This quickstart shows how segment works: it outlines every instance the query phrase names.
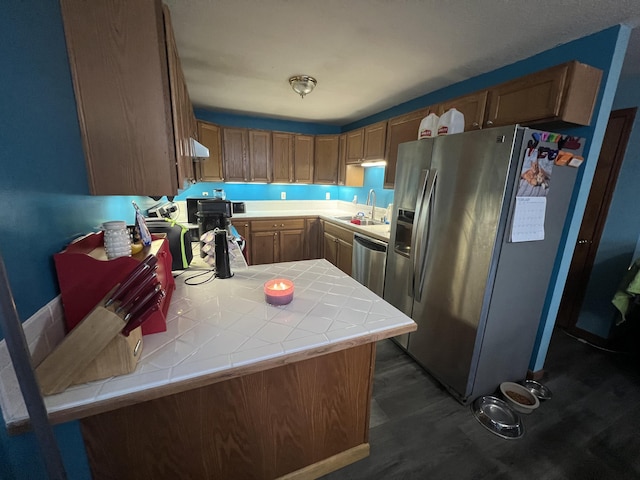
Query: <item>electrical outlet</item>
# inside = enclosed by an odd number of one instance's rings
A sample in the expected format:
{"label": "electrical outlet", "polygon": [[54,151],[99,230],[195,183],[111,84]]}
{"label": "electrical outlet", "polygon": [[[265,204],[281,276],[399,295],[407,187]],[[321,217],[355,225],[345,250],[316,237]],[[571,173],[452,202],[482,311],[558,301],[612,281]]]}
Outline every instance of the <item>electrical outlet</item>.
{"label": "electrical outlet", "polygon": [[208,196],[209,194],[207,191],[203,191],[202,194],[202,196]]}
{"label": "electrical outlet", "polygon": [[281,194],[280,198],[283,200],[287,199],[286,198],[286,192],[281,192]]}
{"label": "electrical outlet", "polygon": [[330,192],[326,192],[325,198],[327,199],[325,200],[330,200]]}

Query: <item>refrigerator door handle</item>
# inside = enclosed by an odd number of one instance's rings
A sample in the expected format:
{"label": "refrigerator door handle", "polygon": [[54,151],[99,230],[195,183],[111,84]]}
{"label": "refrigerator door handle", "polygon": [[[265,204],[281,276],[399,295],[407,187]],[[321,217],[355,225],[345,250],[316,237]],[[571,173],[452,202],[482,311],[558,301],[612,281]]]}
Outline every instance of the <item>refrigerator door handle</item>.
{"label": "refrigerator door handle", "polygon": [[417,227],[421,233],[419,236],[419,247],[415,253],[414,257],[413,272],[413,277],[414,292],[413,297],[415,301],[420,302],[424,285],[425,277],[425,265],[429,244],[433,198],[437,177],[437,169],[430,170],[425,183],[426,189],[425,195],[423,198],[422,207],[417,217]]}
{"label": "refrigerator door handle", "polygon": [[429,170],[424,168],[421,173],[420,189],[416,204],[416,208],[411,235],[410,260],[412,271],[407,277],[408,283],[408,295],[413,298],[415,296],[414,281],[415,277],[416,257],[421,247],[418,247],[416,242],[422,236],[418,235],[419,225],[419,219],[423,208],[429,175]]}

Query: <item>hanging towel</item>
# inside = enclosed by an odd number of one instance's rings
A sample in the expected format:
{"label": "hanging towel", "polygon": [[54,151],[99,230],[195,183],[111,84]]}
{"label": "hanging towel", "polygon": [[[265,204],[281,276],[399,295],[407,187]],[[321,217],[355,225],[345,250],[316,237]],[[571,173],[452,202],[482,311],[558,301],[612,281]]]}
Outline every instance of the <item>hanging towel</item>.
{"label": "hanging towel", "polygon": [[627,316],[633,308],[636,301],[640,299],[640,258],[638,258],[629,268],[622,280],[618,290],[614,295],[612,302],[616,308],[620,311],[621,317],[615,322],[618,325],[625,321]]}

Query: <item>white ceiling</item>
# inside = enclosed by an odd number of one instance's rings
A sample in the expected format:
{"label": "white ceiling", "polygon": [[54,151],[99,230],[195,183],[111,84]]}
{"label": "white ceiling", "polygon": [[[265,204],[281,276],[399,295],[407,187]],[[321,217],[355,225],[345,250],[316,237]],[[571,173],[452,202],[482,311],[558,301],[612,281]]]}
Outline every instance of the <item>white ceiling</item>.
{"label": "white ceiling", "polygon": [[[170,9],[179,52],[193,106],[231,113],[341,125],[354,121],[446,86],[498,68],[619,23],[637,26],[640,22],[640,0],[451,0],[447,1],[425,0],[165,0]],[[303,100],[291,90],[287,78],[297,74],[312,75],[319,81],[316,89]],[[640,35],[635,28],[624,69],[624,75],[640,74]]]}

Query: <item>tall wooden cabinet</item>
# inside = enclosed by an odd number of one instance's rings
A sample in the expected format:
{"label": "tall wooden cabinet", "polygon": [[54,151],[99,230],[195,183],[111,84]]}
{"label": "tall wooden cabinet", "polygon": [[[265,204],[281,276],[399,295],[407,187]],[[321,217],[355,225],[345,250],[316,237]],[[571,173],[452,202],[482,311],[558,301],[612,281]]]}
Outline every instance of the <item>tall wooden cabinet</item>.
{"label": "tall wooden cabinet", "polygon": [[272,132],[272,153],[273,175],[273,182],[280,183],[294,183],[294,135],[289,133]]}
{"label": "tall wooden cabinet", "polygon": [[222,158],[222,148],[220,127],[216,125],[207,122],[197,121],[198,141],[209,149],[209,157],[204,160],[195,163],[196,179],[200,181],[219,182],[224,181]]}
{"label": "tall wooden cabinet", "polygon": [[223,148],[223,160],[225,181],[232,182],[249,182],[247,161],[248,141],[248,130],[241,128],[222,128]]}
{"label": "tall wooden cabinet", "polygon": [[[185,127],[196,122],[181,119],[188,113],[186,85],[180,85],[179,63],[170,59],[176,52],[167,15],[166,33],[161,0],[81,2],[70,0],[60,0],[61,8],[91,193],[97,195],[174,195],[193,177],[187,164],[182,158],[189,146],[184,137]],[[172,102],[177,100],[175,126]],[[180,94],[185,105],[177,107]]]}
{"label": "tall wooden cabinet", "polygon": [[251,182],[272,182],[272,164],[271,160],[272,148],[272,139],[270,131],[260,130],[249,130],[248,134],[249,144],[248,156],[249,178]]}
{"label": "tall wooden cabinet", "polygon": [[313,183],[332,185],[338,184],[339,157],[340,135],[320,135],[315,137],[315,141],[314,179]]}
{"label": "tall wooden cabinet", "polygon": [[294,151],[293,155],[294,161],[294,183],[309,184],[313,183],[314,159],[314,136],[310,135],[296,135],[294,137]]}

